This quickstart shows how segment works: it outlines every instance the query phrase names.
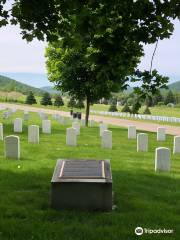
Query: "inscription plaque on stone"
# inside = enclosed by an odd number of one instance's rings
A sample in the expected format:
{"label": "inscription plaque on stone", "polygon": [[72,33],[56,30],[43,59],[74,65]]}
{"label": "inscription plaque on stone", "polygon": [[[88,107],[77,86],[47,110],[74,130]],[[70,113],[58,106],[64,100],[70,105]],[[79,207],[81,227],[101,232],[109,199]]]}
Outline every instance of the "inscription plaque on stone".
{"label": "inscription plaque on stone", "polygon": [[55,168],[53,176],[51,182],[51,204],[53,208],[58,209],[77,209],[98,210],[107,211],[112,210],[112,181],[110,164],[110,160],[58,160]]}

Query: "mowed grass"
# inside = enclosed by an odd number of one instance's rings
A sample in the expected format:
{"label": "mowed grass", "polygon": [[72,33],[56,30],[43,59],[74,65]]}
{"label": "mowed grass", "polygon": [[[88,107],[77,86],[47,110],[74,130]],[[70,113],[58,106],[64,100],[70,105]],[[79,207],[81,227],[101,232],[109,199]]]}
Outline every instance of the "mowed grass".
{"label": "mowed grass", "polygon": [[[21,160],[4,159],[3,142],[0,142],[0,240],[109,240],[130,240],[138,238],[134,233],[134,229],[138,226],[145,228],[156,229],[174,229],[174,234],[145,234],[139,238],[144,239],[179,239],[180,233],[180,155],[172,155],[172,164],[170,173],[154,173],[154,156],[155,148],[161,146],[170,147],[172,153],[173,136],[167,136],[167,142],[157,142],[155,134],[149,133],[149,153],[136,153],[136,140],[127,140],[127,129],[109,126],[113,133],[113,150],[101,149],[100,144],[99,130],[97,126],[90,128],[81,128],[81,134],[78,138],[78,147],[70,147],[65,145],[66,128],[52,119],[52,135],[44,134],[40,133],[40,145],[28,144],[27,137],[27,130],[28,124],[36,124],[41,125],[41,120],[37,114],[31,112],[29,121],[24,122],[23,133],[19,134],[21,142]],[[114,204],[117,207],[111,212],[63,211],[56,211],[50,208],[50,183],[57,158],[100,159],[110,159],[111,163],[113,180]],[[4,134],[7,135],[13,134],[13,126],[12,122],[15,117],[22,117],[22,112],[16,112],[10,119],[4,120],[1,113],[1,121],[4,125]]]}

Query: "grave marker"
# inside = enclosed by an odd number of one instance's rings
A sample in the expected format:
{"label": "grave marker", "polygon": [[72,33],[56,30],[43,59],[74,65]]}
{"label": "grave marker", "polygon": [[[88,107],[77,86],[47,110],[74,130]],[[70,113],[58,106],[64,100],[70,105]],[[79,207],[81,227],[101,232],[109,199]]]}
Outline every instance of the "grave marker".
{"label": "grave marker", "polygon": [[176,153],[180,153],[180,136],[176,136],[175,135],[174,140],[173,153],[175,154]]}
{"label": "grave marker", "polygon": [[166,172],[170,171],[170,149],[168,148],[162,147],[158,147],[160,148],[156,148],[155,159],[155,171],[168,171]]}
{"label": "grave marker", "polygon": [[35,125],[30,125],[28,128],[28,141],[29,143],[33,143],[38,144],[39,142],[39,126]]}
{"label": "grave marker", "polygon": [[23,132],[22,131],[22,119],[20,118],[16,118],[14,121],[14,132],[19,133]]}
{"label": "grave marker", "polygon": [[105,129],[102,133],[102,137],[101,144],[102,148],[105,148],[112,149],[112,131],[106,130]]}
{"label": "grave marker", "polygon": [[5,157],[7,158],[20,159],[20,141],[18,136],[10,135],[11,136],[6,136],[5,139]]}
{"label": "grave marker", "polygon": [[140,133],[138,134],[137,135],[137,152],[147,152],[148,150],[148,134],[144,133]]}
{"label": "grave marker", "polygon": [[165,134],[166,130],[164,127],[158,127],[157,130],[157,141],[165,141],[166,139],[166,132]]}
{"label": "grave marker", "polygon": [[128,139],[136,139],[136,126],[128,126]]}
{"label": "grave marker", "polygon": [[66,131],[66,145],[71,146],[77,146],[77,130],[74,128],[67,128]]}

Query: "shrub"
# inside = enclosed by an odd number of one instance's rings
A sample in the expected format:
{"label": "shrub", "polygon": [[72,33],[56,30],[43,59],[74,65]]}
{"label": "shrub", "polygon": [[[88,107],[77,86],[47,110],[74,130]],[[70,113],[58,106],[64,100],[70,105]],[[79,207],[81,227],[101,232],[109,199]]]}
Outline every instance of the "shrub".
{"label": "shrub", "polygon": [[121,111],[122,112],[127,112],[131,113],[131,111],[127,103],[126,102]]}
{"label": "shrub", "polygon": [[76,108],[80,109],[85,108],[84,102],[82,100],[78,100],[75,105]]}
{"label": "shrub", "polygon": [[147,105],[143,113],[143,114],[147,114],[145,115],[151,114],[150,110]]}
{"label": "shrub", "polygon": [[60,107],[58,106],[64,106],[64,103],[62,97],[60,95],[56,95],[55,97],[54,106]]}
{"label": "shrub", "polygon": [[67,105],[69,108],[75,108],[76,106],[76,102],[74,98],[72,97],[71,97]]}
{"label": "shrub", "polygon": [[131,113],[136,114],[138,114],[138,112],[141,107],[141,105],[139,101],[137,100],[136,99],[132,107],[131,112]]}
{"label": "shrub", "polygon": [[52,105],[51,96],[48,92],[45,92],[43,95],[42,99],[41,100],[41,105],[47,106],[48,105]]}
{"label": "shrub", "polygon": [[174,108],[175,106],[175,104],[173,103],[169,103],[168,102],[167,107]]}
{"label": "shrub", "polygon": [[25,103],[28,104],[32,105],[33,104],[37,104],[37,102],[32,91],[30,91],[26,98]]}
{"label": "shrub", "polygon": [[157,106],[158,105],[159,106],[163,106],[164,104],[164,102],[158,102]]}
{"label": "shrub", "polygon": [[116,104],[111,104],[108,111],[111,112],[117,112],[118,110]]}

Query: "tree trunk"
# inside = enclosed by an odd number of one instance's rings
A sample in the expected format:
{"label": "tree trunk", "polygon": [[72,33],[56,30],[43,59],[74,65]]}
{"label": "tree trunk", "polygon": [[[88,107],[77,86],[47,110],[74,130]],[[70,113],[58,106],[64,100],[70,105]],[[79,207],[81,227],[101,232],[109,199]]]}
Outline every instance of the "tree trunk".
{"label": "tree trunk", "polygon": [[90,108],[90,102],[87,96],[86,103],[86,110],[85,123],[87,127],[88,125],[89,116]]}

